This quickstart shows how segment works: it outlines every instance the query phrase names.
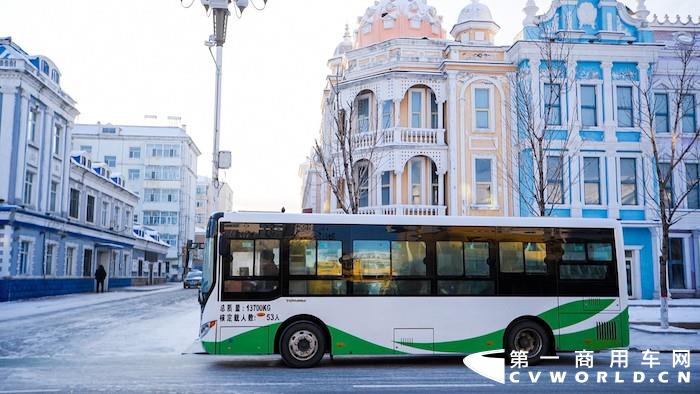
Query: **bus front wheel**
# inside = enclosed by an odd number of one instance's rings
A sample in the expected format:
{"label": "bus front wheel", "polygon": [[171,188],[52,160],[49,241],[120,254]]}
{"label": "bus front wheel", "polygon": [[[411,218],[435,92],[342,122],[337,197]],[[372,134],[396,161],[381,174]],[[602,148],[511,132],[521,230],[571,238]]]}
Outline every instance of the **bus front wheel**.
{"label": "bus front wheel", "polygon": [[293,368],[309,368],[317,365],[324,356],[326,347],[325,338],[322,331],[316,324],[304,321],[293,324],[286,328],[281,337],[279,347],[282,358],[286,365]]}
{"label": "bus front wheel", "polygon": [[541,325],[533,321],[525,320],[514,324],[508,331],[505,338],[506,350],[506,356],[510,358],[511,352],[514,351],[527,353],[528,363],[533,365],[539,363],[541,357],[546,355],[550,348],[550,341],[546,331]]}

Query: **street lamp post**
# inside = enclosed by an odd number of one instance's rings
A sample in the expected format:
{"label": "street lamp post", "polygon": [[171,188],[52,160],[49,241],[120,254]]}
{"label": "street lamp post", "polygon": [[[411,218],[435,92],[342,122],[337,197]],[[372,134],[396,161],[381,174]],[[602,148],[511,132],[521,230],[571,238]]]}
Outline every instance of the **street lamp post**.
{"label": "street lamp post", "polygon": [[[220,152],[219,148],[220,142],[221,109],[223,46],[226,40],[227,27],[228,17],[230,16],[229,5],[233,0],[200,0],[207,11],[212,10],[214,33],[205,44],[210,48],[214,46],[216,50],[215,61],[216,68],[215,89],[215,99],[214,122],[212,165],[212,185],[215,191],[218,191],[220,186],[219,177],[219,170],[230,168],[230,152]],[[235,0],[236,13],[242,15],[243,11],[249,6],[251,0]],[[262,8],[254,7],[261,10],[266,6],[267,0],[263,0],[263,6]],[[227,154],[224,160],[222,154]]]}

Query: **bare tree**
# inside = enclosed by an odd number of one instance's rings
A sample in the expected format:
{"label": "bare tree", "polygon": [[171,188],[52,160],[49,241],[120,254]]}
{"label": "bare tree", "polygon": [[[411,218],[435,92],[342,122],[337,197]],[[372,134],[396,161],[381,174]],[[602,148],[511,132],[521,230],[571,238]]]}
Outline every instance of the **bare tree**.
{"label": "bare tree", "polygon": [[[566,93],[575,94],[575,76],[567,72],[573,49],[573,45],[565,34],[551,32],[549,27],[540,26],[541,34],[540,40],[532,44],[536,46],[540,64],[520,64],[515,72],[508,77],[511,90],[511,113],[515,116],[514,129],[511,134],[513,150],[503,162],[506,167],[501,173],[505,176],[508,184],[532,216],[550,216],[557,205],[563,203],[568,190],[575,181],[572,177],[566,180],[567,157],[571,157],[577,149],[573,135],[575,131],[575,115],[566,109]],[[568,112],[568,120],[563,118]]]}
{"label": "bare tree", "polygon": [[[694,179],[687,174],[685,181],[678,184],[674,181],[685,162],[700,159],[699,150],[700,129],[686,114],[697,112],[690,107],[695,105],[690,96],[700,89],[699,68],[700,64],[698,43],[696,39],[688,43],[678,42],[669,50],[672,54],[661,71],[658,65],[654,65],[645,81],[635,82],[640,91],[640,113],[639,125],[646,143],[646,153],[652,166],[652,173],[645,189],[649,204],[657,215],[661,229],[661,248],[659,259],[661,314],[661,328],[668,328],[668,292],[669,280],[668,267],[670,231],[688,212],[683,210],[688,196],[700,187],[697,173]],[[664,93],[658,94],[661,86]],[[681,192],[675,194],[674,189]]]}
{"label": "bare tree", "polygon": [[369,124],[361,124],[360,120],[356,119],[357,105],[354,97],[347,102],[343,102],[341,91],[339,87],[340,75],[329,78],[329,85],[330,89],[325,103],[330,122],[322,130],[320,140],[315,140],[313,152],[314,156],[312,162],[318,163],[322,169],[323,182],[329,187],[337,203],[338,208],[347,214],[359,214],[363,198],[369,198],[370,183],[373,178],[377,159],[377,148],[383,138],[380,131],[370,131]]}

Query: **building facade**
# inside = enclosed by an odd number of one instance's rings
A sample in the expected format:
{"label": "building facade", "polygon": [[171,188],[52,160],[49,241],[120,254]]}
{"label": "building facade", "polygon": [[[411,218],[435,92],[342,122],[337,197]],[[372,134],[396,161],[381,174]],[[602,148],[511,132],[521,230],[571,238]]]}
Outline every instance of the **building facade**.
{"label": "building facade", "polygon": [[[352,165],[369,167],[370,181],[359,180],[361,214],[530,216],[527,175],[539,170],[538,166],[562,168],[559,172],[544,167],[547,190],[561,189],[560,197],[547,204],[552,216],[618,219],[623,225],[630,295],[635,298],[658,298],[659,225],[650,194],[654,180],[648,142],[639,126],[640,94],[646,83],[653,83],[672,100],[673,90],[652,68],[673,74],[673,52],[679,39],[695,43],[699,22],[651,18],[643,0],[635,11],[613,0],[557,0],[541,15],[533,0],[523,1],[525,16],[522,32],[508,48],[493,45],[499,27],[485,4],[475,1],[465,5],[447,39],[436,10],[423,1],[382,0],[367,9],[352,39],[349,31],[329,62],[330,82],[323,96],[323,121],[319,138],[329,155],[333,154],[334,109],[329,105],[335,97],[351,104],[355,132],[352,136],[356,160]],[[697,198],[691,193],[683,220],[674,227],[671,245],[670,287],[673,297],[700,296],[700,252]],[[533,153],[525,147],[514,76],[533,69],[527,82],[528,94],[537,101],[533,116],[546,127],[547,153],[541,164],[532,162]],[[322,163],[313,159],[301,166],[303,211],[337,213],[337,203],[325,179]],[[676,191],[697,177],[697,155],[673,174]],[[683,121],[698,127],[698,91],[689,92]],[[542,47],[549,42],[566,42],[566,49],[548,58]],[[560,70],[559,80],[545,80],[544,71],[550,65]],[[545,96],[558,98],[545,104]]]}
{"label": "building facade", "polygon": [[195,222],[195,199],[197,159],[201,153],[183,127],[126,126],[94,124],[92,125],[76,125],[73,135],[72,145],[75,150],[87,152],[93,160],[103,163],[110,171],[121,176],[127,188],[141,197],[138,205],[133,213],[132,222],[139,223],[156,230],[160,235],[160,240],[168,243],[170,247],[167,254],[165,272],[170,275],[178,275],[182,264],[183,249],[187,244],[187,240],[194,240]]}
{"label": "building facade", "polygon": [[201,229],[206,229],[209,217],[215,212],[230,212],[233,208],[233,192],[230,186],[223,181],[218,189],[213,188],[211,179],[200,175],[197,180],[195,204],[195,226]]}

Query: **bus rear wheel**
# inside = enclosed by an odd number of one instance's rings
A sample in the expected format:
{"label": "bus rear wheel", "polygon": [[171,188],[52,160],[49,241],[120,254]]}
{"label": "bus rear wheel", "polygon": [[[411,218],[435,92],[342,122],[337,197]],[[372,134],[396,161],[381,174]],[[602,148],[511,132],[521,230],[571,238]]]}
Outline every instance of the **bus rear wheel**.
{"label": "bus rear wheel", "polygon": [[286,328],[281,337],[279,347],[282,358],[286,365],[293,368],[309,368],[318,364],[324,356],[326,347],[325,338],[322,331],[316,324],[304,321],[293,324]]}
{"label": "bus rear wheel", "polygon": [[539,324],[533,321],[527,320],[516,323],[508,331],[505,339],[506,349],[506,355],[509,359],[512,351],[526,352],[529,364],[536,364],[540,362],[542,356],[546,356],[550,348],[550,340],[546,330]]}

